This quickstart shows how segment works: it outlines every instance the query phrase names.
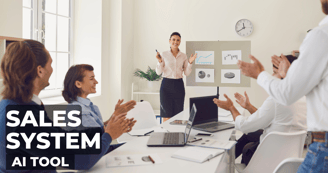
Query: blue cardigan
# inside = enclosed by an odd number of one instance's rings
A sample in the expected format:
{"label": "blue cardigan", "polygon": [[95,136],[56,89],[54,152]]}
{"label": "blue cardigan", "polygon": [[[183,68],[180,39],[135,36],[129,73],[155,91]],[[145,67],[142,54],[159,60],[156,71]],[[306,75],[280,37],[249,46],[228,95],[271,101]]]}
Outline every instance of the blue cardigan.
{"label": "blue cardigan", "polygon": [[[21,171],[13,170],[6,170],[6,105],[22,105],[12,100],[1,100],[0,103],[0,172],[29,172],[32,170],[25,170]],[[75,169],[81,170],[85,170],[89,169],[96,164],[99,159],[108,151],[110,144],[112,140],[111,136],[107,133],[103,133],[101,136],[101,141],[102,149],[100,154],[78,155],[75,156]],[[22,154],[26,155],[27,154],[31,156],[42,156],[47,154],[47,150],[39,150],[33,149],[28,150],[20,145],[20,147],[15,150],[18,154]],[[40,132],[49,132],[47,133],[58,132],[67,132],[59,127],[51,127],[53,128],[48,127],[46,131],[43,130],[46,128],[36,128],[41,130]],[[95,129],[91,128],[83,130],[83,132],[93,134]],[[35,170],[32,172],[55,172],[55,170],[43,170],[39,171]],[[68,150],[67,154],[73,154],[77,152],[77,150]],[[23,105],[38,105],[36,103],[32,102]],[[61,143],[66,143],[65,138],[61,138]],[[45,119],[51,121],[46,115]],[[40,117],[34,117],[38,120]],[[78,151],[81,153],[81,150]]]}

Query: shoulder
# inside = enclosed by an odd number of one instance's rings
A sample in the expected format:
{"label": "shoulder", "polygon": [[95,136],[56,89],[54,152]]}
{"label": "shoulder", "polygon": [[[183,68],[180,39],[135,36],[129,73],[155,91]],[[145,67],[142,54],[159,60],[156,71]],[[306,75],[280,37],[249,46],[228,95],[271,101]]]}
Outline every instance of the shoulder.
{"label": "shoulder", "polygon": [[166,56],[170,55],[171,54],[170,50],[168,50],[163,52],[162,51],[161,55]]}

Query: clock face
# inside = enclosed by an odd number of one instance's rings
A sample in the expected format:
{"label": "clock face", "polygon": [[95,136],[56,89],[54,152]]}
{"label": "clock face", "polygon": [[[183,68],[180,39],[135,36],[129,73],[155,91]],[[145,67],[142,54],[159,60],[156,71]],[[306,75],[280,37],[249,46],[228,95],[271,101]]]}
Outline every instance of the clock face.
{"label": "clock face", "polygon": [[243,37],[246,37],[250,35],[253,31],[253,24],[247,19],[242,19],[238,21],[235,26],[235,30],[237,34]]}

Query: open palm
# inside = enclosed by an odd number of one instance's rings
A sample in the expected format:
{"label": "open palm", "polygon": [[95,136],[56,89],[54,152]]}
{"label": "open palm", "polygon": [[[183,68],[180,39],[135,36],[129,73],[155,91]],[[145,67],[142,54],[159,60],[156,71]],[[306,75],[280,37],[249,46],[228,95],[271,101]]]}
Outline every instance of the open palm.
{"label": "open palm", "polygon": [[234,95],[236,99],[236,102],[241,106],[246,109],[247,109],[248,106],[249,108],[250,103],[249,98],[245,90],[245,97],[242,95],[238,93],[235,93]]}

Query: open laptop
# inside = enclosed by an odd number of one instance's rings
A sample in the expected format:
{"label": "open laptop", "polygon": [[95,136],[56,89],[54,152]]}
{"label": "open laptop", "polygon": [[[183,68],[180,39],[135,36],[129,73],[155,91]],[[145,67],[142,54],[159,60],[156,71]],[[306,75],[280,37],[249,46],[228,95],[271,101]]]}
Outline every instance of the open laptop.
{"label": "open laptop", "polygon": [[151,134],[148,141],[147,146],[152,147],[165,147],[182,146],[186,145],[187,142],[190,134],[193,123],[197,110],[195,105],[193,105],[190,111],[190,116],[187,124],[185,129],[185,133],[177,132],[156,132]]}
{"label": "open laptop", "polygon": [[215,132],[227,129],[234,128],[234,124],[224,123],[225,122],[220,122],[218,116],[218,109],[217,105],[213,102],[213,99],[219,97],[216,95],[212,96],[210,96],[200,97],[190,98],[190,107],[195,104],[197,108],[197,111],[194,122],[193,127],[195,129],[207,132]]}

